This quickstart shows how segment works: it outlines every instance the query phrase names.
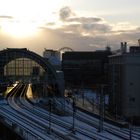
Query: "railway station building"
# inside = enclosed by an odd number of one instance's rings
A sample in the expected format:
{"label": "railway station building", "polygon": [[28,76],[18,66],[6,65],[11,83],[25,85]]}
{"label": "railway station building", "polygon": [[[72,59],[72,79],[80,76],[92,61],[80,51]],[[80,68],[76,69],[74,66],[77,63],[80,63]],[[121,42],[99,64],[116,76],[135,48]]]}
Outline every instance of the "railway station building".
{"label": "railway station building", "polygon": [[58,90],[62,95],[64,91],[64,81],[62,76],[62,72],[57,72],[54,66],[48,61],[41,56],[25,48],[17,49],[19,48],[6,48],[8,49],[1,50],[0,53],[0,83],[4,83],[8,84],[12,83],[16,81],[21,81],[27,83],[31,82],[32,83],[36,84],[37,83],[43,84],[54,85],[58,88]]}

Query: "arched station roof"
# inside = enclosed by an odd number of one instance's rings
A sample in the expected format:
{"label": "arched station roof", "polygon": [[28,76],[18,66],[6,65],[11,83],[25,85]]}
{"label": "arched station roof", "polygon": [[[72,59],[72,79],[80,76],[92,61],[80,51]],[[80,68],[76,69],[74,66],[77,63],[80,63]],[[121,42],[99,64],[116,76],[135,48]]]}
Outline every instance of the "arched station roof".
{"label": "arched station roof", "polygon": [[28,58],[36,62],[46,71],[52,72],[50,73],[55,77],[53,78],[57,79],[57,74],[55,69],[48,61],[44,60],[44,58],[34,52],[30,51],[25,48],[20,48],[22,49],[16,48],[9,48],[5,49],[1,51],[0,52],[0,68],[4,67],[7,63],[15,59],[20,58]]}

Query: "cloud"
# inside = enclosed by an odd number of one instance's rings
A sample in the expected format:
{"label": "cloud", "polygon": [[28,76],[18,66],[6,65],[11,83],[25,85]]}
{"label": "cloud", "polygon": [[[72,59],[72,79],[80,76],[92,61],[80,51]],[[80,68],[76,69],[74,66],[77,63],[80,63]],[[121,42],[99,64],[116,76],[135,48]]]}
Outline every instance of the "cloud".
{"label": "cloud", "polygon": [[111,31],[111,26],[106,24],[82,24],[83,31],[84,30],[90,32],[94,32],[94,31],[98,32],[102,32],[102,33]]}
{"label": "cloud", "polygon": [[67,18],[67,20],[65,21],[69,22],[73,22],[86,23],[91,23],[100,22],[103,20],[101,18],[93,17],[76,17],[72,18]]}
{"label": "cloud", "polygon": [[[95,17],[93,14],[93,17],[81,17],[77,15],[68,7],[63,7],[65,8],[60,9],[59,13],[60,21],[59,20],[60,25],[55,28],[50,28],[57,25],[57,22],[51,23],[46,24],[45,27],[42,27],[42,35],[40,39],[36,39],[35,41],[30,42],[30,43],[34,42],[30,46],[35,50],[40,52],[41,53],[42,52],[44,48],[52,49],[59,49],[66,46],[71,48],[74,50],[88,51],[92,51],[101,49],[105,49],[106,45],[110,45],[112,49],[119,49],[120,47],[120,42],[122,41],[126,41],[130,46],[134,44],[140,36],[140,27],[135,26],[128,22],[119,22],[114,24],[107,21],[101,17]],[[33,48],[35,47],[36,49]]]}
{"label": "cloud", "polygon": [[85,24],[73,24],[65,25],[61,27],[61,31],[67,33],[71,33],[78,34],[82,36],[82,35],[86,36],[84,35],[92,36],[96,36],[94,35],[98,36],[98,34],[102,34],[106,33],[111,32],[112,27],[110,25],[106,24],[97,24],[95,23],[89,24],[83,23]]}
{"label": "cloud", "polygon": [[62,7],[64,8],[60,9],[59,14],[61,20],[64,21],[70,17],[70,16],[74,15],[74,14],[70,8],[68,7]]}
{"label": "cloud", "polygon": [[[111,46],[112,50],[121,48],[120,47],[120,42],[122,41],[127,41],[129,46],[134,45],[138,45],[137,40],[139,39],[140,35],[140,27],[132,30],[126,31],[124,31],[120,33],[117,32],[119,31],[112,31],[112,27],[113,26],[107,24],[107,26],[104,25],[104,24],[97,28],[98,24],[94,27],[86,28],[86,29],[82,27],[81,28],[81,24],[69,24],[71,25],[66,25],[60,28],[54,29],[55,30],[50,29],[46,29],[46,34],[50,33],[49,34],[48,36],[52,38],[47,40],[46,39],[47,45],[51,50],[51,48],[58,49],[64,46],[67,46],[73,49],[73,50],[90,51],[105,49],[106,46],[109,45]],[[108,33],[105,33],[101,30],[104,30]],[[85,35],[81,34],[83,33],[87,34]],[[108,25],[109,26],[109,30],[108,27]],[[91,29],[93,30],[88,30]],[[86,30],[87,32],[84,31]]]}
{"label": "cloud", "polygon": [[75,12],[72,11],[70,7],[66,6],[66,7],[61,8],[59,12],[60,21],[61,20],[67,22],[73,22],[86,23],[90,23],[103,21],[103,19],[98,17],[77,17],[75,13]]}
{"label": "cloud", "polygon": [[74,13],[69,7],[65,7],[61,9],[60,9],[59,13],[61,21],[64,22],[63,26],[61,27],[62,31],[64,31],[66,33],[72,33],[84,35],[88,35],[91,36],[96,34],[94,33],[98,34],[96,33],[101,33],[110,32],[112,28],[112,26],[106,23],[104,19],[100,17],[79,17],[75,14],[72,13]]}
{"label": "cloud", "polygon": [[126,22],[119,22],[113,25],[113,29],[111,30],[115,31],[119,31],[117,32],[123,31],[121,32],[127,31],[134,30],[138,27],[137,26],[130,24],[132,23]]}
{"label": "cloud", "polygon": [[[46,24],[43,28],[47,27],[50,28],[55,28],[56,24],[55,22],[48,22],[50,23],[46,23]],[[39,28],[40,28],[40,27],[39,26]]]}
{"label": "cloud", "polygon": [[53,26],[56,25],[55,22],[50,22],[45,25],[49,26]]}
{"label": "cloud", "polygon": [[13,19],[13,17],[11,16],[4,15],[0,15],[0,19]]}
{"label": "cloud", "polygon": [[[89,17],[78,16],[70,7],[62,7],[58,13],[59,17],[59,21],[54,22],[46,23],[44,27],[40,27],[41,35],[39,38],[18,42],[16,39],[13,45],[12,45],[13,41],[6,38],[6,37],[2,39],[2,36],[0,39],[0,43],[2,42],[1,46],[5,47],[9,47],[9,45],[16,47],[17,46],[27,47],[27,49],[30,45],[29,49],[37,52],[41,55],[44,48],[51,49],[59,49],[66,46],[71,48],[74,50],[88,51],[92,51],[100,49],[104,49],[108,44],[113,48],[111,49],[116,49],[120,48],[120,42],[123,41],[127,41],[129,46],[136,44],[137,46],[137,41],[140,37],[140,27],[135,26],[128,22],[125,22],[111,23],[105,20],[104,18],[100,17],[95,17],[94,15]],[[1,18],[10,18],[10,16],[2,16]],[[6,45],[7,41],[9,43]]]}

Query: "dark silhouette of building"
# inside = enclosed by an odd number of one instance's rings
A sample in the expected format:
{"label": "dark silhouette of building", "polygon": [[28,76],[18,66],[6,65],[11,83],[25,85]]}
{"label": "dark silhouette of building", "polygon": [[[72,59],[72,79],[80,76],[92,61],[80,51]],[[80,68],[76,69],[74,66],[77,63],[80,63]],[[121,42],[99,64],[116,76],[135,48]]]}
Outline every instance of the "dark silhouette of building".
{"label": "dark silhouette of building", "polygon": [[139,87],[140,81],[140,47],[138,46],[131,46],[130,48],[130,52],[121,53],[109,56],[109,65],[110,93],[110,111],[116,115],[116,118],[118,115],[121,116],[129,118],[131,117],[140,118],[140,85]]}
{"label": "dark silhouette of building", "polygon": [[111,53],[110,50],[100,50],[102,51],[86,52],[66,52],[62,54],[62,69],[64,73],[64,77],[66,86],[70,86],[79,87],[84,86],[84,88],[88,87],[92,87],[98,84],[105,83],[107,83],[108,64],[108,57]]}

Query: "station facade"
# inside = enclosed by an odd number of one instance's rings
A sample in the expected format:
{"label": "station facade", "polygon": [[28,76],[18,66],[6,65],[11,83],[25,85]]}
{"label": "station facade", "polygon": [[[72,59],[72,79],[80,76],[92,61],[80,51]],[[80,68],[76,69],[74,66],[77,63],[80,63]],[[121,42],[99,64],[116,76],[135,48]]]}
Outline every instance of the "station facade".
{"label": "station facade", "polygon": [[60,72],[58,73],[52,65],[42,57],[39,55],[33,52],[28,50],[25,48],[20,49],[16,48],[8,48],[1,51],[0,52],[0,83],[5,83],[9,84],[16,81],[21,81],[27,83],[31,82],[34,83],[44,83],[48,84],[55,85],[58,87],[60,93],[63,94],[64,88],[64,82],[60,76]]}

